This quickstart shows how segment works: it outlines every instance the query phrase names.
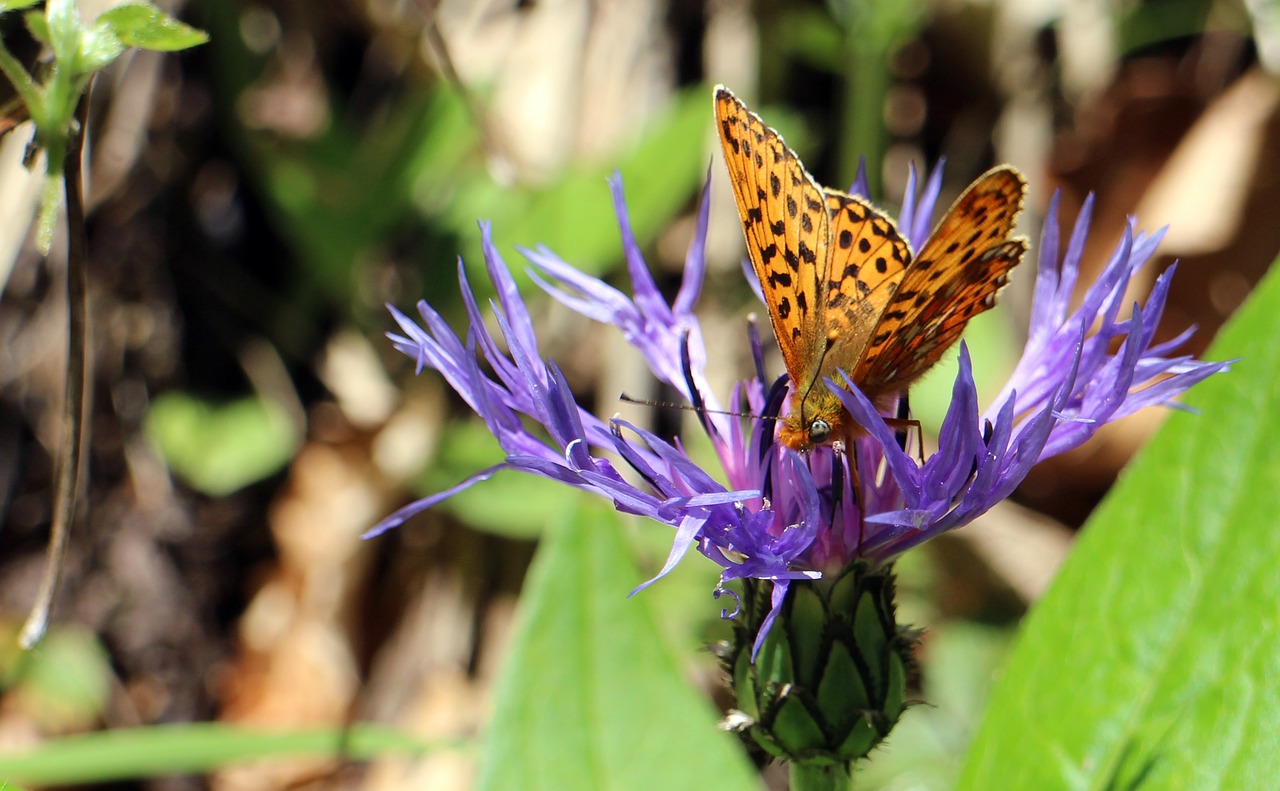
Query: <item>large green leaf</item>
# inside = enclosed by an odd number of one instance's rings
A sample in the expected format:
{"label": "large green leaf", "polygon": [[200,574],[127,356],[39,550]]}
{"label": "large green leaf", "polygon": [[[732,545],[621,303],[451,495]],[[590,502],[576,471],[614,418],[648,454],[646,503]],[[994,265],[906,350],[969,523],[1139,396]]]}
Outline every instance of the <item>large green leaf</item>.
{"label": "large green leaf", "polygon": [[617,791],[624,789],[743,789],[760,785],[734,738],[716,729],[714,709],[686,684],[674,654],[666,648],[643,595],[627,599],[627,591],[640,580],[613,512],[599,506],[577,510],[551,529],[539,551],[522,596],[523,623],[499,689],[479,789],[535,789]]}
{"label": "large green leaf", "polygon": [[1197,387],[1185,400],[1201,414],[1174,414],[1089,523],[1051,591],[1030,616],[1006,674],[997,687],[962,776],[960,789],[1023,788],[1045,789],[1274,788],[1280,773],[1280,533],[1280,342],[1280,268],[1275,268],[1205,356],[1211,359],[1242,358],[1232,370]]}

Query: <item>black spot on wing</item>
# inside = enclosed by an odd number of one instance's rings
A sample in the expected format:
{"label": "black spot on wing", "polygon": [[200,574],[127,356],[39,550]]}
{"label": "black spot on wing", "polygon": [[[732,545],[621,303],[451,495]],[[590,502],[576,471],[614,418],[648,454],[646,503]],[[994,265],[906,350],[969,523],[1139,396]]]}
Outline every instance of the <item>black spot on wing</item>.
{"label": "black spot on wing", "polygon": [[731,119],[726,118],[722,120],[722,137],[728,144],[734,154],[737,155],[740,153],[741,144],[735,135]]}
{"label": "black spot on wing", "polygon": [[816,263],[816,254],[803,239],[799,242],[798,249],[800,258],[808,264],[812,264]]}

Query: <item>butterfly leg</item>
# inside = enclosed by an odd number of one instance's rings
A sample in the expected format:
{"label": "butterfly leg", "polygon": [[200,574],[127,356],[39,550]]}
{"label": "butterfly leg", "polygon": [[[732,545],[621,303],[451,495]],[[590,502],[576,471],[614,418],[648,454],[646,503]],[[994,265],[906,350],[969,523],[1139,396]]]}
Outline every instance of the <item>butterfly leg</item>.
{"label": "butterfly leg", "polygon": [[910,417],[909,396],[904,392],[898,400],[895,418],[886,418],[886,424],[895,429],[896,438],[900,448],[905,452],[913,429],[917,439],[916,448],[916,453],[920,466],[924,466],[923,445],[923,433],[921,423]]}
{"label": "butterfly leg", "polygon": [[908,449],[909,441],[913,435],[916,439],[914,450],[919,464],[924,466],[923,443],[923,435],[922,426],[919,420],[911,419],[885,418],[885,423],[895,430],[895,436],[899,446],[904,452]]}

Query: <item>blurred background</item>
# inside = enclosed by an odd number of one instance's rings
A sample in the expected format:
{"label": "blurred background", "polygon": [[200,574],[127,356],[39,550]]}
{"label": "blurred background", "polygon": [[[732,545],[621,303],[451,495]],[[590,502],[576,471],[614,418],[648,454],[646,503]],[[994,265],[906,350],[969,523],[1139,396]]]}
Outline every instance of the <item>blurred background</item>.
{"label": "blurred background", "polygon": [[[501,460],[497,444],[434,374],[418,377],[383,337],[393,327],[384,303],[409,311],[423,297],[463,327],[455,265],[480,266],[478,219],[491,220],[499,251],[521,273],[517,245],[545,244],[580,269],[626,284],[605,177],[620,170],[636,234],[662,286],[676,289],[708,166],[713,193],[709,280],[700,308],[719,394],[749,369],[745,316],[760,310],[741,274],[742,237],[712,129],[711,85],[725,83],[783,134],[821,183],[847,187],[865,156],[874,193],[896,213],[909,167],[947,159],[944,204],[993,163],[1013,162],[1032,185],[1021,229],[1036,243],[1050,195],[1060,189],[1063,222],[1072,222],[1087,193],[1098,194],[1085,267],[1097,270],[1134,214],[1148,231],[1171,223],[1160,266],[1180,260],[1163,336],[1199,325],[1190,351],[1202,351],[1280,250],[1280,122],[1277,118],[1280,6],[1268,0],[959,0],[784,2],[780,0],[318,0],[287,3],[208,0],[164,7],[212,35],[211,43],[180,55],[129,54],[95,82],[89,128],[92,378],[90,476],[51,632],[36,661],[20,661],[14,638],[0,638],[0,753],[64,734],[153,723],[207,721],[290,727],[380,721],[431,738],[471,740],[481,732],[524,575],[542,529],[577,495],[566,488],[505,473],[373,542],[358,536],[395,508]],[[1034,473],[1007,508],[902,560],[906,618],[927,627],[919,695],[935,705],[913,710],[862,781],[865,788],[945,787],[1018,619],[1051,578],[1073,535],[1162,416],[1138,414]],[[15,635],[36,593],[50,517],[52,467],[65,362],[64,248],[43,260],[29,240],[40,181],[20,164],[29,132],[0,140],[0,625],[0,635]],[[675,434],[687,415],[619,403],[617,393],[668,399],[617,335],[599,332],[527,287],[545,351],[563,367],[584,406]],[[474,752],[367,765],[304,759],[110,787],[156,789],[469,788]],[[690,661],[689,674],[720,706],[728,705],[724,682],[704,645],[727,634],[711,595],[717,569],[694,556],[672,577],[645,592]],[[1030,263],[968,337],[981,373],[997,386],[1016,358],[1034,276]],[[672,539],[661,527],[633,527],[638,564],[655,573]],[[912,397],[927,426],[945,407],[950,378],[938,371]]]}

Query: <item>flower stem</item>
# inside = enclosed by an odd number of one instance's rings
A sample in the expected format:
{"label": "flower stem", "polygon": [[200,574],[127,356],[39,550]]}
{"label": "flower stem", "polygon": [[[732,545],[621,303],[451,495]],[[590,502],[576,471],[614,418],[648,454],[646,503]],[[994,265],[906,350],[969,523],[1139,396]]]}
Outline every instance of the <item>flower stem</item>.
{"label": "flower stem", "polygon": [[63,570],[71,526],[75,519],[77,502],[84,482],[88,426],[86,421],[90,398],[87,373],[88,323],[88,257],[84,207],[82,166],[85,125],[87,121],[88,99],[82,96],[76,110],[78,121],[62,173],[66,194],[68,245],[67,268],[68,334],[67,370],[63,402],[63,432],[58,450],[55,494],[46,563],[36,600],[20,634],[20,644],[26,650],[33,648],[44,637]]}
{"label": "flower stem", "polygon": [[853,777],[853,765],[849,763],[818,765],[806,762],[790,762],[790,791],[850,791],[854,788]]}

